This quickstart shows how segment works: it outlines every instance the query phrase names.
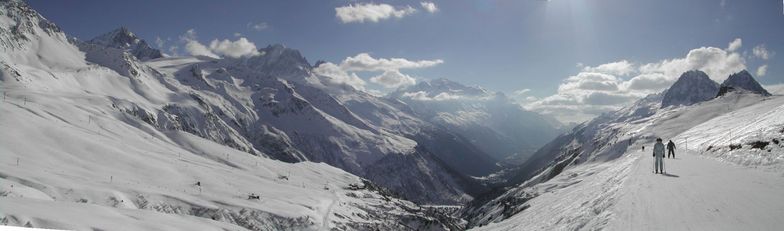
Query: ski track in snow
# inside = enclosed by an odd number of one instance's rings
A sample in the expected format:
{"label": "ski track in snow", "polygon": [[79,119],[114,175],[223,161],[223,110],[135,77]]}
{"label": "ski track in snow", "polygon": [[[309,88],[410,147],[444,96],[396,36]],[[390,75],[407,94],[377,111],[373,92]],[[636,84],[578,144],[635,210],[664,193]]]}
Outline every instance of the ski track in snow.
{"label": "ski track in snow", "polygon": [[777,230],[784,226],[784,214],[784,178],[777,173],[726,163],[691,152],[676,152],[677,159],[665,159],[666,174],[653,174],[653,158],[650,151],[641,152],[637,149],[616,160],[604,163],[581,166],[568,170],[550,181],[533,187],[541,194],[528,203],[531,207],[499,223],[492,223],[473,230],[686,230]]}
{"label": "ski track in snow", "polygon": [[615,218],[608,228],[614,230],[777,230],[784,226],[784,199],[784,178],[771,172],[737,166],[698,156],[694,153],[676,153],[677,159],[665,159],[665,169],[667,174],[652,174],[653,160],[649,152],[642,153],[638,152],[631,155],[642,155],[634,163],[633,169],[622,190],[620,199],[614,209]]}
{"label": "ski track in snow", "polygon": [[333,192],[334,199],[331,202],[327,208],[322,220],[322,230],[330,230],[329,223],[330,219],[329,218],[334,206],[337,202],[339,197],[338,196],[336,192]]}
{"label": "ski track in snow", "polygon": [[[537,195],[525,203],[528,207],[506,219],[473,228],[477,230],[736,230],[780,230],[784,225],[784,176],[781,171],[781,146],[771,140],[780,137],[784,97],[767,97],[732,95],[697,105],[663,110],[650,117],[618,125],[628,134],[634,134],[636,142],[621,152],[619,158],[605,162],[591,162],[570,166],[553,179],[518,191],[508,197],[524,198],[528,195]],[[642,144],[651,148],[654,136],[674,140],[678,146],[676,159],[664,159],[668,175],[653,174],[652,150],[640,151]],[[772,141],[768,147],[757,149],[749,148],[752,141]],[[745,148],[732,151],[726,146],[743,143]],[[489,211],[499,211],[501,206],[491,207]],[[704,152],[711,144],[715,151]]]}

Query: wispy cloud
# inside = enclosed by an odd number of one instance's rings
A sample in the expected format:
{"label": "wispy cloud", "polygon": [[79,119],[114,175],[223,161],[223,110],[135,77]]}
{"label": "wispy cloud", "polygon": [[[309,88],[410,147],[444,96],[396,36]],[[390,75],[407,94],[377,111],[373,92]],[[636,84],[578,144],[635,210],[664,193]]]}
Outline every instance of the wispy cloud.
{"label": "wispy cloud", "polygon": [[385,88],[396,88],[416,84],[416,78],[401,72],[402,69],[414,69],[432,67],[445,62],[441,59],[427,60],[410,60],[402,58],[375,58],[367,53],[361,53],[354,56],[345,58],[339,65],[327,62],[322,64],[317,67],[315,72],[321,76],[328,77],[331,82],[342,83],[353,86],[358,89],[363,89],[365,85],[365,81],[355,75],[358,72],[382,72],[368,80],[371,82]]}
{"label": "wispy cloud", "polygon": [[261,31],[269,28],[269,24],[265,22],[249,22],[247,25],[247,26],[250,30],[257,31]]}
{"label": "wispy cloud", "polygon": [[402,58],[375,58],[367,53],[361,53],[352,57],[348,57],[341,62],[341,67],[346,70],[351,71],[384,71],[404,69],[410,69],[430,67],[443,63],[443,60],[439,59],[429,60],[423,60],[413,61]]}
{"label": "wispy cloud", "polygon": [[422,2],[420,3],[422,7],[422,8],[426,10],[426,11],[430,13],[434,13],[438,11],[439,10],[435,3],[431,2]]}
{"label": "wispy cloud", "polygon": [[755,46],[752,50],[753,55],[758,58],[765,60],[768,60],[774,54],[772,51],[768,50],[764,44],[760,44],[760,45]]}
{"label": "wispy cloud", "polygon": [[729,51],[735,51],[741,47],[742,45],[742,40],[739,38],[737,38],[730,42],[727,49]]}
{"label": "wispy cloud", "polygon": [[162,37],[156,36],[155,41],[156,46],[159,48],[163,48],[165,46],[165,42],[167,42],[161,38]]}
{"label": "wispy cloud", "polygon": [[[588,66],[584,66],[583,69],[584,72],[594,72],[607,73],[615,75],[625,76],[626,75],[631,74],[635,71],[632,63],[626,60],[622,60],[620,61],[603,64],[595,67]],[[579,63],[578,66],[582,66]]]}
{"label": "wispy cloud", "polygon": [[522,89],[514,91],[513,94],[516,96],[521,96],[526,94],[527,93],[531,91],[531,89],[525,88],[527,89]]}
{"label": "wispy cloud", "polygon": [[757,68],[756,73],[756,75],[762,77],[760,76],[765,76],[767,73],[767,67],[768,67],[766,63],[765,65],[761,65],[761,66]]}

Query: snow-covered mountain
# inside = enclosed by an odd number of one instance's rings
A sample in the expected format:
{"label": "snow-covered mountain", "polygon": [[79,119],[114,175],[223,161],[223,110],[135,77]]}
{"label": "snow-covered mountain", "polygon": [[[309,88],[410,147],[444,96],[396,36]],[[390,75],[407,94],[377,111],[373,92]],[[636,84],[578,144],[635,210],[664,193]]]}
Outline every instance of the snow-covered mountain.
{"label": "snow-covered mountain", "polygon": [[[387,186],[413,200],[443,203],[453,203],[471,198],[466,191],[477,183],[459,179],[468,179],[466,175],[481,175],[493,171],[495,166],[489,160],[486,168],[460,168],[460,161],[481,158],[484,154],[474,147],[458,142],[462,138],[423,121],[403,111],[400,104],[343,86],[336,86],[322,80],[321,76],[314,75],[305,59],[295,50],[276,45],[259,50],[263,55],[241,59],[179,58],[158,59],[146,63],[165,76],[173,76],[177,84],[193,89],[189,94],[195,94],[210,108],[215,108],[218,119],[233,128],[243,139],[226,143],[230,145],[249,143],[252,147],[274,158],[290,162],[305,161],[324,162],[361,176],[368,177],[375,182],[390,182]],[[411,163],[424,162],[407,170],[416,177],[387,174],[398,170],[380,168],[396,166],[388,163],[380,164],[383,160],[397,160]],[[180,105],[175,104],[166,108],[175,111]],[[453,152],[441,146],[453,148],[460,151]],[[422,185],[423,187],[405,187],[408,185]],[[400,155],[400,158],[392,158],[387,155]],[[228,134],[220,137],[233,137]]]}
{"label": "snow-covered mountain", "polygon": [[661,107],[665,107],[675,105],[690,105],[709,100],[715,97],[719,90],[719,85],[714,81],[710,79],[706,73],[698,70],[693,70],[683,73],[675,83],[667,90],[661,103]]}
{"label": "snow-covered mountain", "polygon": [[[87,98],[100,103],[89,113],[109,113],[114,123],[125,123],[149,133],[179,134],[183,132],[262,158],[269,158],[290,162],[323,162],[370,180],[416,202],[456,204],[486,190],[485,186],[473,177],[492,173],[499,168],[484,150],[472,144],[458,132],[422,119],[407,105],[395,99],[377,97],[344,85],[335,84],[312,72],[312,67],[298,51],[281,45],[272,45],[259,49],[259,55],[241,58],[179,57],[160,57],[141,39],[124,27],[85,42],[70,39],[58,28],[21,1],[10,1],[3,4],[2,44],[4,51],[1,57],[4,87],[21,95],[39,94],[64,95]],[[86,103],[67,101],[60,104],[74,106]],[[167,140],[175,138],[162,135],[149,138]],[[85,115],[90,120],[104,115]],[[56,117],[62,112],[52,111]]]}
{"label": "snow-covered mountain", "polygon": [[126,51],[140,60],[144,61],[163,57],[162,52],[149,46],[146,41],[138,37],[127,28],[125,27],[121,27],[119,28],[107,33],[96,37],[86,42],[87,43],[114,48]]}
{"label": "snow-covered mountain", "polygon": [[[731,200],[741,204],[745,203],[781,209],[784,203],[767,204],[781,193],[776,174],[760,173],[753,169],[735,169],[731,166],[716,165],[710,160],[691,160],[700,156],[740,165],[777,171],[784,170],[782,133],[784,124],[780,115],[784,109],[784,97],[732,92],[714,99],[701,102],[688,101],[691,105],[661,107],[668,92],[685,92],[682,83],[675,83],[671,89],[662,93],[651,95],[615,112],[607,113],[574,128],[572,132],[560,136],[539,150],[521,170],[516,172],[518,184],[481,197],[462,211],[470,226],[480,230],[517,230],[634,229],[658,229],[662,228],[644,222],[645,218],[672,217],[662,223],[676,222],[676,227],[706,227],[735,229],[752,224],[761,229],[769,229],[781,224],[781,220],[769,215],[770,210],[739,212],[730,207],[723,207],[721,217],[732,216],[745,222],[720,222],[705,226],[695,226],[703,223],[684,219],[697,219],[702,209],[719,206],[710,199],[696,205],[680,194],[690,192],[696,195],[716,194],[716,202]],[[676,142],[682,162],[669,160],[665,165],[670,177],[678,178],[678,174],[691,174],[679,178],[684,183],[655,183],[663,180],[651,179],[650,153],[654,140],[658,137]],[[715,177],[700,177],[699,168],[713,172],[721,170]],[[716,176],[734,179],[737,189],[721,180],[712,181]],[[666,203],[679,208],[659,208],[656,203]],[[712,84],[694,84],[689,87],[698,88]],[[751,194],[763,200],[746,200]],[[756,184],[770,185],[761,190]],[[743,187],[756,187],[753,193]]]}
{"label": "snow-covered mountain", "polygon": [[724,95],[728,92],[733,91],[745,91],[766,96],[772,95],[758,83],[747,70],[742,70],[741,72],[735,73],[731,75],[721,84],[720,89],[718,96]]}
{"label": "snow-covered mountain", "polygon": [[409,87],[403,88],[391,93],[387,97],[403,101],[419,116],[430,122],[454,131],[467,138],[469,142],[502,163],[523,163],[538,148],[562,132],[556,128],[561,126],[557,121],[548,119],[541,115],[524,109],[502,93],[490,92],[480,87],[468,86],[445,79],[437,79],[429,81],[424,81]]}
{"label": "snow-covered mountain", "polygon": [[[171,57],[153,59],[136,51],[136,44],[146,44],[141,38],[129,46],[116,46],[112,43],[74,41],[22,1],[1,1],[0,9],[0,80],[4,99],[0,121],[1,133],[0,203],[2,224],[55,228],[132,229],[222,229],[280,230],[323,229],[460,229],[460,220],[393,196],[397,194],[420,202],[453,203],[472,199],[469,193],[480,193],[483,187],[464,172],[449,165],[449,158],[460,159],[439,146],[449,146],[463,150],[462,155],[483,155],[477,148],[460,143],[461,137],[419,119],[407,112],[403,104],[327,83],[311,72],[311,65],[295,50],[278,45],[259,49],[260,55],[246,58]],[[123,37],[133,36],[126,29],[99,38]],[[105,223],[96,223],[92,216],[100,216]],[[260,195],[259,200],[249,199],[251,194]]]}

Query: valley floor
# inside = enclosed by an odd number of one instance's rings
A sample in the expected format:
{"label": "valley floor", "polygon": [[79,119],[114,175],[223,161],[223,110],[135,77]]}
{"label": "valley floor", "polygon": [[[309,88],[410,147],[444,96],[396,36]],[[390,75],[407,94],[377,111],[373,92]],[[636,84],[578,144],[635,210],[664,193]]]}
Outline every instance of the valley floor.
{"label": "valley floor", "polygon": [[666,174],[653,174],[653,159],[648,152],[643,153],[639,152],[631,155],[639,155],[620,193],[620,198],[614,210],[615,217],[609,227],[613,230],[775,230],[784,227],[784,178],[780,173],[771,172],[724,163],[703,157],[691,152],[681,153],[674,159],[665,159]]}

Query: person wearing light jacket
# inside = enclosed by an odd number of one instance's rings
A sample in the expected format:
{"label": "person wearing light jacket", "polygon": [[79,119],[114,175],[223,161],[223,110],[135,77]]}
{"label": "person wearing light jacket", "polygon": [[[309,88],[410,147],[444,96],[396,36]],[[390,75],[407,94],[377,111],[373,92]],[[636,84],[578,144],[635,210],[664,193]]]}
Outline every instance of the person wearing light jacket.
{"label": "person wearing light jacket", "polygon": [[664,165],[663,160],[665,153],[665,147],[663,143],[661,138],[657,138],[653,150],[653,156],[655,159],[654,168],[656,173],[664,174]]}

